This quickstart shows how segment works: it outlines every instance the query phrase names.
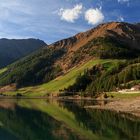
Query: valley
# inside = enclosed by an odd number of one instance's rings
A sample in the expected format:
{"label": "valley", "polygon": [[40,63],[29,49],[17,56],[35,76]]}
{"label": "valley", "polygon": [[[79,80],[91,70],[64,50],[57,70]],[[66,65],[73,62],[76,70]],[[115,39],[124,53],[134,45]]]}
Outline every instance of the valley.
{"label": "valley", "polygon": [[140,13],[140,0],[0,0],[0,140],[140,140]]}
{"label": "valley", "polygon": [[[13,84],[17,87],[16,91],[13,90],[11,85],[11,92],[9,89],[4,92],[5,95],[15,95],[19,94],[22,96],[49,96],[49,94],[52,96],[60,96],[64,95],[71,96],[69,93],[79,92],[82,97],[88,96],[93,97],[97,97],[107,92],[118,91],[124,89],[130,89],[134,86],[139,85],[140,73],[140,60],[139,58],[140,54],[140,50],[139,46],[140,40],[139,36],[140,34],[140,29],[139,24],[133,24],[117,22],[111,22],[109,23],[102,24],[88,31],[78,34],[74,36],[54,43],[50,45],[46,46],[23,58],[8,66],[0,71],[0,80],[1,92],[4,86]],[[61,95],[59,94],[64,93]]]}

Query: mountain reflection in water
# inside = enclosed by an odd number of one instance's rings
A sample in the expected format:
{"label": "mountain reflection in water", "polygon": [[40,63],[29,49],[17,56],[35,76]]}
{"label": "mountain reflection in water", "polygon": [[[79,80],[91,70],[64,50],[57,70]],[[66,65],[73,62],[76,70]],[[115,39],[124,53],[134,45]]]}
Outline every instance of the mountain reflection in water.
{"label": "mountain reflection in water", "polygon": [[54,100],[32,99],[25,99],[11,100],[6,99],[4,100],[0,100],[0,140],[140,140],[140,119],[137,118],[128,114],[125,114],[102,110],[94,109],[88,109],[84,108],[85,105],[107,104],[103,102],[91,101],[60,101]]}

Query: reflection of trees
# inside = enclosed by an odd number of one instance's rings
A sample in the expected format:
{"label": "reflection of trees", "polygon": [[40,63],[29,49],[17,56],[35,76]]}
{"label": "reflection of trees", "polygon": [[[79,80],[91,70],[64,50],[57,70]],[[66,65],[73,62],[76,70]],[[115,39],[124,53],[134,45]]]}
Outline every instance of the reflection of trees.
{"label": "reflection of trees", "polygon": [[[27,109],[28,108],[22,108],[17,106],[16,105],[15,110],[5,109],[0,109],[0,120],[2,125],[2,129],[6,130],[10,134],[14,135],[15,137],[21,140],[60,140],[64,139],[69,140],[75,140],[79,138],[73,133],[63,124],[55,120],[51,117],[44,113],[39,111]],[[0,139],[2,139],[1,136],[0,134]],[[1,128],[0,131],[2,131]]]}
{"label": "reflection of trees", "polygon": [[[62,122],[55,120],[52,115],[52,117],[47,114],[40,111],[29,109],[22,107],[17,106],[15,103],[14,108],[15,109],[9,108],[9,104],[6,104],[6,108],[4,105],[4,107],[0,109],[0,139],[2,139],[7,140],[2,137],[1,133],[3,133],[9,136],[10,140],[13,140],[12,137],[13,136],[17,137],[14,140],[17,138],[21,140],[74,140],[78,140],[82,139],[82,138]],[[76,101],[78,102],[70,101],[65,102],[63,101],[59,102],[55,101],[50,101],[51,104],[61,108],[65,108],[66,109],[74,114],[75,118],[78,123],[80,127],[78,128],[84,127],[86,132],[86,130],[91,130],[94,134],[100,138],[114,139],[118,140],[125,139],[130,140],[128,139],[136,140],[140,139],[140,120],[125,114],[118,114],[114,112],[107,111],[94,109],[88,109],[82,108],[86,105],[90,105],[93,104],[93,101],[89,102],[82,101],[82,102]],[[34,102],[31,102],[32,106],[36,107],[34,106]],[[94,102],[95,105],[98,102]],[[101,102],[100,102],[100,104],[105,104]],[[42,107],[46,107],[48,106],[44,106]],[[53,110],[56,111],[58,110]]]}
{"label": "reflection of trees", "polygon": [[[108,137],[116,139],[128,139],[126,140],[132,139],[136,140],[140,139],[140,120],[131,115],[113,112],[109,111],[93,109],[85,109],[75,102],[69,103],[71,102],[63,102],[63,107],[68,109],[69,111],[74,113],[76,119],[79,123],[80,126],[81,124],[87,129],[89,129],[98,135],[102,136],[103,137]],[[61,105],[62,107],[62,102]]]}

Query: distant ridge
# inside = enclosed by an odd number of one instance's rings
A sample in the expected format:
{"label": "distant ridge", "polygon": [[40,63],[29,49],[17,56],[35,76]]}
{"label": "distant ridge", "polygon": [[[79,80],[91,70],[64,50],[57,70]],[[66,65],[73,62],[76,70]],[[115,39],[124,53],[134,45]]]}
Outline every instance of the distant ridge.
{"label": "distant ridge", "polygon": [[31,39],[9,39],[3,38],[1,39],[0,40],[0,68],[1,68],[8,65],[9,64],[10,64],[15,61],[23,57],[40,48],[47,45],[46,44],[44,41],[37,39],[29,38]]}

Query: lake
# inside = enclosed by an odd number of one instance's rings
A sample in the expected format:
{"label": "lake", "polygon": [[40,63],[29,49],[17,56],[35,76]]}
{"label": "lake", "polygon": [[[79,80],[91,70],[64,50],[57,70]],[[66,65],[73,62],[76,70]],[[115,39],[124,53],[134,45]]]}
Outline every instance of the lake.
{"label": "lake", "polygon": [[56,100],[38,99],[1,99],[0,102],[0,140],[140,140],[140,119],[137,118],[128,114],[120,113],[113,112],[105,110],[91,109],[84,108],[85,106],[90,105],[95,105],[97,104],[104,105],[108,102],[100,101],[101,102],[93,101],[76,101],[64,100],[60,101]]}

